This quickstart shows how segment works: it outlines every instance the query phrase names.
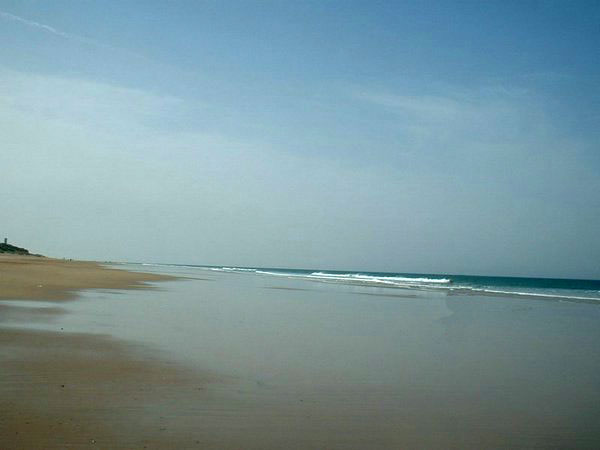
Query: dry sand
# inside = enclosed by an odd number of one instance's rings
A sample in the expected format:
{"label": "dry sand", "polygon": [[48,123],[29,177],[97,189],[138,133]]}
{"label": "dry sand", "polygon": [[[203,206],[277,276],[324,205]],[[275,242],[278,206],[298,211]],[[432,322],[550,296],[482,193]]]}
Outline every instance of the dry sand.
{"label": "dry sand", "polygon": [[146,282],[169,280],[173,278],[167,276],[144,273],[137,273],[107,268],[93,262],[51,259],[52,258],[0,254],[0,299],[57,300],[64,300],[74,298],[77,290],[88,289],[124,289],[147,288]]}
{"label": "dry sand", "polygon": [[[197,404],[205,393],[204,389],[212,377],[170,363],[151,349],[118,341],[108,336],[31,330],[10,326],[12,321],[42,322],[52,315],[65,313],[61,307],[22,308],[13,304],[0,304],[0,449],[69,448],[184,448],[197,447],[199,443],[192,436],[174,432],[172,428],[181,418],[177,415],[194,414],[193,408],[184,406]],[[136,289],[151,287],[145,282],[166,280],[171,277],[110,269],[91,262],[66,261],[39,257],[0,255],[0,299],[59,301],[75,298],[77,290],[94,288],[115,289]]]}

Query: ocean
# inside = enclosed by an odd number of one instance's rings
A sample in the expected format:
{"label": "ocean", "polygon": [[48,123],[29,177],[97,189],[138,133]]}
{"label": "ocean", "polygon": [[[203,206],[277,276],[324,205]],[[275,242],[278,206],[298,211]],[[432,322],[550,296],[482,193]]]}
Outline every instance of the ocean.
{"label": "ocean", "polygon": [[255,274],[328,283],[349,284],[367,287],[389,288],[434,291],[451,295],[468,295],[509,296],[526,297],[562,301],[600,303],[600,280],[548,278],[510,277],[417,273],[406,273],[303,269],[247,267],[194,265],[174,264],[153,264],[141,263],[145,267],[155,266],[164,268],[177,267],[222,272]]}

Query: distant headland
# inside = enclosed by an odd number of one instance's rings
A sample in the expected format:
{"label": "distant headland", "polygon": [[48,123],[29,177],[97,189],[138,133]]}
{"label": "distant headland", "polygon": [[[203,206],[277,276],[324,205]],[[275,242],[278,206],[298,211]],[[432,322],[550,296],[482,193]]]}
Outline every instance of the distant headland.
{"label": "distant headland", "polygon": [[42,255],[32,255],[27,249],[8,244],[7,240],[5,237],[4,242],[0,243],[0,253],[5,253],[23,255],[40,256]]}

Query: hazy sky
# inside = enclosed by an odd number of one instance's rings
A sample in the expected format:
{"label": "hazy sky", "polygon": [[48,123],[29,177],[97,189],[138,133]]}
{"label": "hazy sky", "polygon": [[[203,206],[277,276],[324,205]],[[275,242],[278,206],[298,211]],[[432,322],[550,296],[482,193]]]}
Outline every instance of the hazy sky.
{"label": "hazy sky", "polygon": [[567,1],[432,2],[160,1],[0,1],[0,233],[14,243],[51,256],[93,259],[236,265],[600,278],[600,2]]}

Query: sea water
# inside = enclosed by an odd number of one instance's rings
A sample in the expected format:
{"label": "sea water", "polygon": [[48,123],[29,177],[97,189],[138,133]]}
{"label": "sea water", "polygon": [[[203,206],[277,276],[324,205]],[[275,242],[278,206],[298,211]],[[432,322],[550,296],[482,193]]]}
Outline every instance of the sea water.
{"label": "sea water", "polygon": [[324,282],[405,289],[436,290],[450,294],[536,297],[567,301],[579,301],[600,302],[600,280],[548,278],[481,276],[446,274],[428,274],[332,270],[242,267],[187,265],[163,264],[141,264],[145,268],[157,267],[167,271],[169,267],[199,269],[208,271],[256,274]]}

